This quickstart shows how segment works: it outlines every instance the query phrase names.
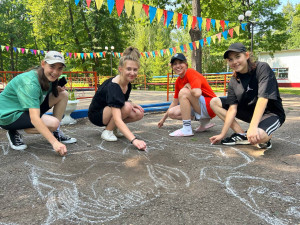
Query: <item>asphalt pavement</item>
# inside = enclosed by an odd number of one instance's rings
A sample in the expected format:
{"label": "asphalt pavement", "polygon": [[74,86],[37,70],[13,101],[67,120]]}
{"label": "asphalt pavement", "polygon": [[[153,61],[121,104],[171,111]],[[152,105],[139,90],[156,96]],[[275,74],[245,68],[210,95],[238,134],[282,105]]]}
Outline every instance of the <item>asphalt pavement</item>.
{"label": "asphalt pavement", "polygon": [[[286,121],[280,129],[275,132],[272,138],[273,148],[267,151],[258,149],[252,145],[236,146],[210,145],[209,137],[219,133],[223,125],[220,119],[214,118],[215,127],[203,133],[197,133],[192,137],[170,137],[168,134],[182,126],[181,122],[168,119],[163,127],[158,130],[157,125],[163,113],[149,113],[140,121],[128,125],[137,137],[147,142],[148,152],[138,151],[124,137],[115,142],[107,142],[100,139],[102,129],[90,123],[87,118],[78,119],[76,124],[62,126],[62,130],[67,134],[77,138],[77,143],[68,145],[68,155],[62,158],[53,151],[50,144],[40,135],[23,135],[28,148],[24,151],[17,151],[10,149],[4,130],[0,130],[0,224],[148,224],[289,224],[300,224],[300,140],[299,136],[300,114],[300,96],[283,95],[283,102],[287,117]],[[130,98],[139,104],[167,102],[165,92],[133,91]],[[83,100],[78,107],[85,108],[89,104],[89,100]],[[193,128],[198,127],[198,121],[192,121]],[[247,129],[248,124],[242,123],[243,128]]]}

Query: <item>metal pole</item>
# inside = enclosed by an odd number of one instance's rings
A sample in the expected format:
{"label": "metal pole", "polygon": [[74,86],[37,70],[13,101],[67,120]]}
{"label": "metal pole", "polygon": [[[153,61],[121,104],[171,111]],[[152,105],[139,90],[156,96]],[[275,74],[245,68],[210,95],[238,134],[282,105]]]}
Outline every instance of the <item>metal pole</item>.
{"label": "metal pole", "polygon": [[254,23],[252,22],[250,22],[251,26],[251,51],[253,54],[253,37]]}
{"label": "metal pole", "polygon": [[111,50],[111,78],[112,76],[112,56],[113,52]]}

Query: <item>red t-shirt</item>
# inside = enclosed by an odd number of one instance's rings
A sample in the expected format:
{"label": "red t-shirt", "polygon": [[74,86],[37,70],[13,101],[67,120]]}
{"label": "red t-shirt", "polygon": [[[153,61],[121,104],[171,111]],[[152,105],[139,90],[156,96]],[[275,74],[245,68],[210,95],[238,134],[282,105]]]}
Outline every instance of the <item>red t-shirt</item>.
{"label": "red t-shirt", "polygon": [[185,84],[189,83],[190,84],[192,89],[196,88],[200,88],[202,92],[202,96],[205,98],[207,110],[212,119],[215,115],[211,108],[210,107],[210,102],[213,97],[216,97],[215,93],[214,93],[209,84],[202,74],[191,68],[188,68],[183,78],[179,77],[176,79],[175,86],[175,91],[174,98],[178,98],[179,91],[183,88]]}

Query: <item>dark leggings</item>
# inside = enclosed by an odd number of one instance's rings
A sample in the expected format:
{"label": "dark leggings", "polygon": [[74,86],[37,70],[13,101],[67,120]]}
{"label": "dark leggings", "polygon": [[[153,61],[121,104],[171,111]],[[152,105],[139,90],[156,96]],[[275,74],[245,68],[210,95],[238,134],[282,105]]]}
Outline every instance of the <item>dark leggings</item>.
{"label": "dark leggings", "polygon": [[[29,111],[25,111],[16,121],[8,125],[2,126],[0,124],[0,127],[6,130],[17,130],[30,128],[34,128],[33,124],[31,122]],[[49,104],[49,94],[47,94],[47,95],[43,102],[40,106],[40,118],[44,114],[50,109]]]}

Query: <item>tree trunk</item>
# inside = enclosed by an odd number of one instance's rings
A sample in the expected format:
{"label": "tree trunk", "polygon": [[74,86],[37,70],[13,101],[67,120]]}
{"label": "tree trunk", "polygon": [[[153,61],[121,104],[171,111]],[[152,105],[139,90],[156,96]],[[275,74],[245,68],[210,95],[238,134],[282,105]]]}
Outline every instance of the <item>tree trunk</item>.
{"label": "tree trunk", "polygon": [[[200,49],[193,50],[192,53],[192,68],[193,68],[199,72],[202,73],[202,50],[200,45],[199,48]],[[191,39],[192,42],[202,39],[202,33],[199,28],[200,27],[195,27],[195,29],[191,29],[189,32]],[[193,0],[192,3],[192,7],[193,15],[199,17],[201,17],[201,8],[200,1],[198,0]]]}

